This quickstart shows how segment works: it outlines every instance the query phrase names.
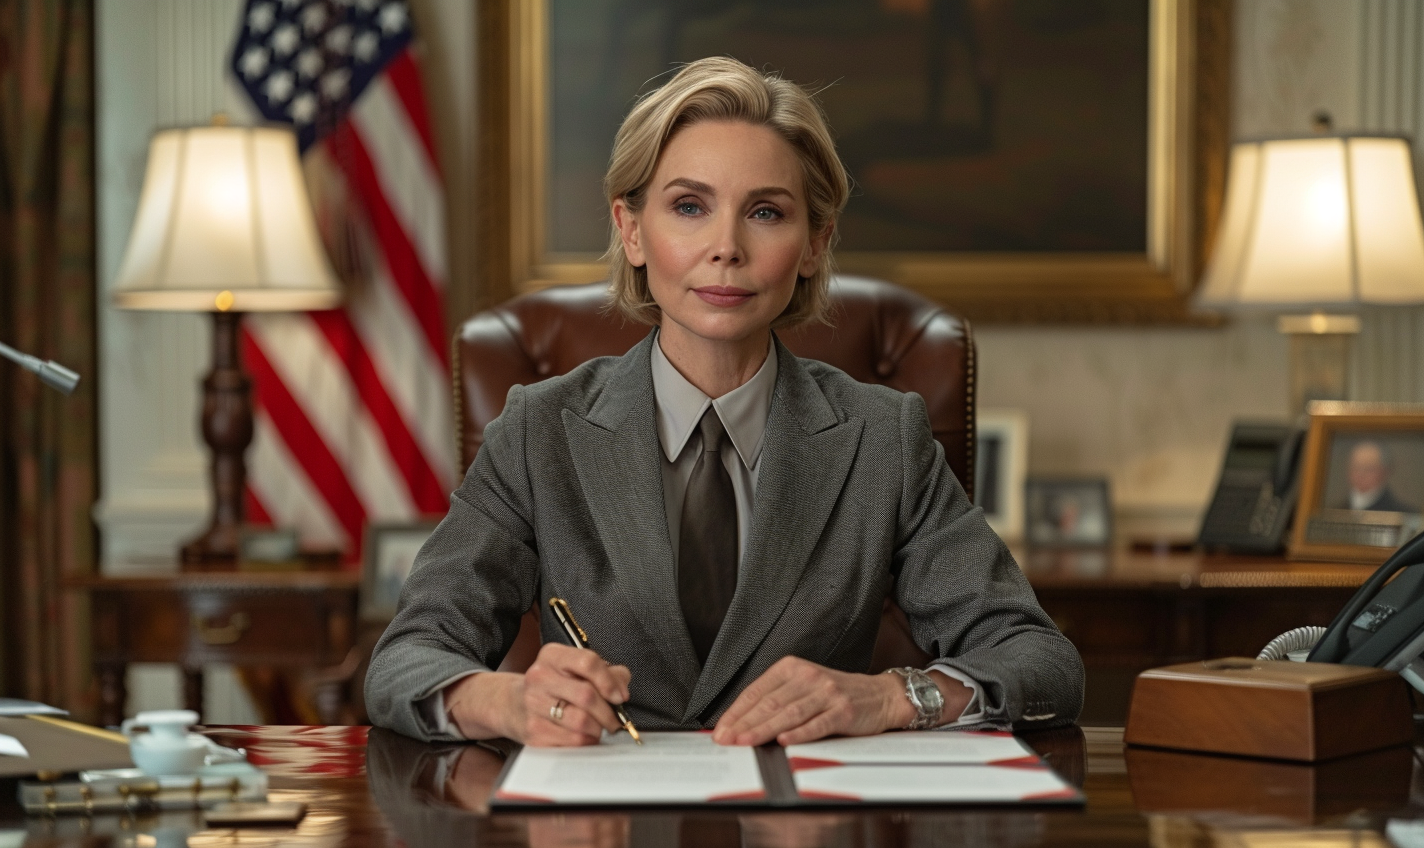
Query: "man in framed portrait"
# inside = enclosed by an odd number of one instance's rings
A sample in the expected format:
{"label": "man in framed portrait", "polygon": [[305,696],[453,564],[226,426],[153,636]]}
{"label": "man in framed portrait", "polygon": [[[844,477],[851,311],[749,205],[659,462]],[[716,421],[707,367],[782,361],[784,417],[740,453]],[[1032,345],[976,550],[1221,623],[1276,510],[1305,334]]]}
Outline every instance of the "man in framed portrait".
{"label": "man in framed portrait", "polygon": [[1384,443],[1370,439],[1364,439],[1354,444],[1350,451],[1347,469],[1349,490],[1343,503],[1337,503],[1337,508],[1366,511],[1382,511],[1404,513],[1418,513],[1418,508],[1400,499],[1394,494],[1389,485],[1394,465],[1392,454]]}

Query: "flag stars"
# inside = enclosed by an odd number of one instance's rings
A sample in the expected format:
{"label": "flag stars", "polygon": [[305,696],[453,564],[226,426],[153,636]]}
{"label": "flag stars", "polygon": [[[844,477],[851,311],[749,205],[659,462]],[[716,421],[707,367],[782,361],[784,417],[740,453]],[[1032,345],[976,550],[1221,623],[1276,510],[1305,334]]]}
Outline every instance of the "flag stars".
{"label": "flag stars", "polygon": [[271,28],[275,20],[275,9],[272,3],[261,3],[253,6],[248,14],[247,23],[250,29],[256,34],[266,34]]}
{"label": "flag stars", "polygon": [[320,5],[312,5],[305,8],[301,14],[303,28],[308,35],[314,35],[321,32],[327,25],[328,16],[326,8]]}
{"label": "flag stars", "polygon": [[261,77],[267,69],[269,62],[269,54],[265,48],[254,45],[244,52],[239,61],[240,70],[244,77],[250,80],[254,80]]}
{"label": "flag stars", "polygon": [[330,30],[325,37],[325,42],[327,49],[335,53],[344,55],[350,53],[352,37],[352,27],[347,24],[341,24]]}
{"label": "flag stars", "polygon": [[381,7],[379,14],[379,23],[383,32],[388,36],[397,34],[407,26],[407,11],[403,3],[391,2]]}
{"label": "flag stars", "polygon": [[317,116],[319,105],[317,96],[312,91],[305,91],[292,101],[288,108],[289,113],[295,123],[302,125],[310,124]]}
{"label": "flag stars", "polygon": [[312,79],[321,74],[325,66],[325,62],[319,50],[314,47],[309,47],[297,56],[296,67],[302,79]]}
{"label": "flag stars", "polygon": [[280,70],[269,77],[263,91],[272,103],[282,103],[287,101],[292,95],[295,88],[293,74],[286,70]]}
{"label": "flag stars", "polygon": [[344,97],[348,91],[351,77],[350,69],[338,68],[324,75],[321,80],[321,90],[325,98],[330,101],[337,101]]}
{"label": "flag stars", "polygon": [[296,49],[300,43],[301,38],[299,29],[291,23],[286,23],[278,27],[271,40],[271,45],[277,56],[284,57],[291,55]]}
{"label": "flag stars", "polygon": [[366,30],[356,38],[353,52],[357,59],[364,62],[372,61],[379,55],[379,37],[373,30]]}

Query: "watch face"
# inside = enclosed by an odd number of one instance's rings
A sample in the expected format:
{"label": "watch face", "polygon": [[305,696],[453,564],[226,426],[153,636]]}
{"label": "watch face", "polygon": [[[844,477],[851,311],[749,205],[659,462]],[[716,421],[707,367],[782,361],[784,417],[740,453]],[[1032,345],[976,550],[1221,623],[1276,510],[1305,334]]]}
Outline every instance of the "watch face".
{"label": "watch face", "polygon": [[923,711],[937,713],[942,707],[943,697],[931,679],[917,677],[913,683],[916,698]]}

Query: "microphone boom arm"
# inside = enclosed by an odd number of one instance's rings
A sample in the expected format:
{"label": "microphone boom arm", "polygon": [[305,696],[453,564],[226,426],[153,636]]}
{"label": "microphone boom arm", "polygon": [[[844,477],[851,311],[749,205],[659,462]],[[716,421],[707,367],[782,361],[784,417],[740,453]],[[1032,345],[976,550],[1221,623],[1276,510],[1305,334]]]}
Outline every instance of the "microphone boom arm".
{"label": "microphone boom arm", "polygon": [[42,361],[36,357],[20,352],[3,343],[0,343],[0,355],[16,363],[37,375],[45,384],[66,394],[71,394],[80,380],[79,374],[51,360]]}

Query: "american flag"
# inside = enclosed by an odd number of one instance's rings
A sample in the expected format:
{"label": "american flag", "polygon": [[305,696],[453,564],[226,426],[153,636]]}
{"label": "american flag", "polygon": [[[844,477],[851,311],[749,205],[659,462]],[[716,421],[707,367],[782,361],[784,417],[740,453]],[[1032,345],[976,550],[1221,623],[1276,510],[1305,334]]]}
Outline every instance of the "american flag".
{"label": "american flag", "polygon": [[443,199],[428,113],[414,56],[411,17],[405,0],[247,0],[231,61],[232,72],[264,119],[290,124],[297,133],[327,247],[347,284],[345,305],[341,310],[300,314],[249,314],[243,321],[242,355],[254,382],[256,435],[248,456],[247,520],[298,528],[305,543],[358,553],[365,524],[443,515],[454,476],[446,331],[443,311],[446,265]]}

